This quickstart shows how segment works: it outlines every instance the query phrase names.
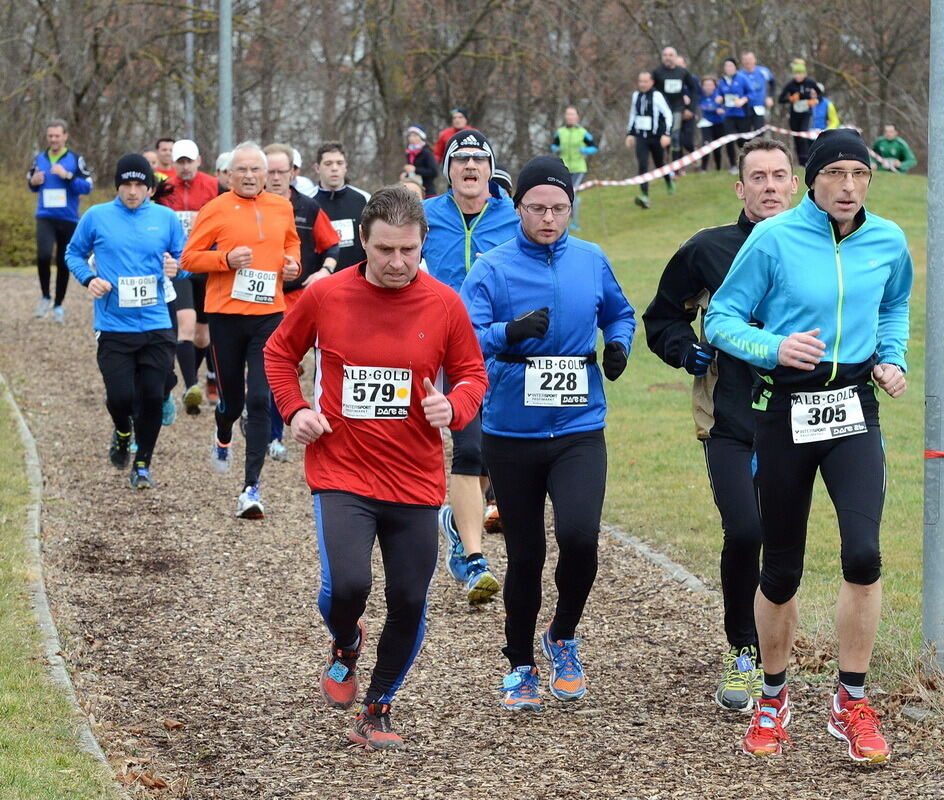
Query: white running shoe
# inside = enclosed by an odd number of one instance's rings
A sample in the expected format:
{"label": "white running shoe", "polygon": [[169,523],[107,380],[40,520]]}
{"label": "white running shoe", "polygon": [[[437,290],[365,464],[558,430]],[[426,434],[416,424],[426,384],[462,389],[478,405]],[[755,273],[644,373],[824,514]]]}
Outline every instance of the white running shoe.
{"label": "white running shoe", "polygon": [[289,458],[287,449],[283,443],[279,439],[274,439],[270,444],[268,450],[268,455],[272,460],[280,462],[287,462]]}
{"label": "white running shoe", "polygon": [[34,315],[35,318],[44,318],[49,312],[52,307],[52,299],[47,297],[42,297],[38,303],[35,310]]}
{"label": "white running shoe", "polygon": [[264,518],[264,510],[259,492],[258,485],[248,485],[238,498],[236,515],[238,518],[253,519],[259,519]]}

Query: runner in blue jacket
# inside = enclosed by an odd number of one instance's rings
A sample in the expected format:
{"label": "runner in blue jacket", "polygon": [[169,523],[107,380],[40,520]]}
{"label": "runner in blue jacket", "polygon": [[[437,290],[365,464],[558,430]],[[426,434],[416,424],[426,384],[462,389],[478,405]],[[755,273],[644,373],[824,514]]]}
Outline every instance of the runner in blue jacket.
{"label": "runner in blue jacket", "polygon": [[559,599],[554,616],[541,636],[542,649],[550,661],[550,691],[561,700],[575,700],[585,695],[586,685],[575,633],[596,574],[598,537],[606,477],[605,415],[606,403],[596,349],[598,330],[603,332],[602,372],[613,381],[624,371],[635,328],[634,313],[599,246],[570,237],[567,232],[574,195],[568,170],[559,158],[542,155],[528,163],[519,175],[514,200],[521,221],[515,238],[484,254],[472,268],[461,290],[486,359],[490,385],[483,404],[483,449],[503,523],[508,562],[504,591],[506,645],[503,650],[512,667],[504,682],[502,707],[511,711],[541,709],[533,647],[538,613],[541,605],[541,578],[546,552],[544,505],[549,494],[555,509],[555,535],[561,550],[555,576]]}
{"label": "runner in blue jacket", "polygon": [[[180,221],[172,210],[149,201],[149,191],[154,185],[153,171],[144,156],[130,153],[119,160],[115,174],[116,200],[94,206],[82,217],[65,253],[69,268],[95,300],[94,321],[97,343],[97,359],[106,388],[106,405],[115,425],[109,456],[113,466],[123,469],[129,464],[132,429],[138,446],[130,478],[132,488],[153,488],[148,468],[161,425],[161,409],[165,376],[172,368],[177,345],[164,295],[164,276],[176,276],[185,238]],[[94,254],[94,271],[87,259]]]}

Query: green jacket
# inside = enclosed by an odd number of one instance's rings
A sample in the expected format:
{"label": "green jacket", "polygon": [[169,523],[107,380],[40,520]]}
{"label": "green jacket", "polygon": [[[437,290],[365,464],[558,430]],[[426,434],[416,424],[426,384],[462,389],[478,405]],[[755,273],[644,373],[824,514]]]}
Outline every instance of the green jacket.
{"label": "green jacket", "polygon": [[[907,142],[899,136],[892,140],[882,137],[874,142],[872,149],[885,159],[897,159],[900,163],[897,170],[901,173],[905,173],[909,169],[917,165],[917,161]],[[883,165],[877,164],[879,170],[888,170]]]}
{"label": "green jacket", "polygon": [[587,173],[586,155],[594,154],[597,149],[592,135],[584,128],[580,126],[562,126],[556,131],[551,150],[559,155],[568,169],[572,173]]}

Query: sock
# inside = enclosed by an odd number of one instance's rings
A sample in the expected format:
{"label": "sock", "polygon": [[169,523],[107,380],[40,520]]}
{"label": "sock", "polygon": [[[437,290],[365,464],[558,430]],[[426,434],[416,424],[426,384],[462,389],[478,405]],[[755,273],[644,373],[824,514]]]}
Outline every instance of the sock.
{"label": "sock", "polygon": [[839,684],[841,689],[844,689],[851,699],[860,699],[865,697],[865,693],[864,689],[866,673],[851,672],[839,670]]}
{"label": "sock", "polygon": [[361,642],[361,636],[358,630],[357,637],[352,644],[340,646],[339,650],[340,649],[349,652],[356,652]]}
{"label": "sock", "polygon": [[479,558],[483,558],[483,554],[480,552],[469,554],[466,557],[466,563],[471,563]]}
{"label": "sock", "polygon": [[786,684],[786,669],[778,673],[769,673],[765,671],[764,674],[762,693],[763,698],[770,699],[777,699]]}
{"label": "sock", "polygon": [[205,353],[209,348],[198,347],[194,346],[195,356],[195,369],[198,371],[205,357]]}
{"label": "sock", "polygon": [[192,341],[179,341],[177,344],[177,359],[186,388],[193,386],[197,381],[196,350]]}

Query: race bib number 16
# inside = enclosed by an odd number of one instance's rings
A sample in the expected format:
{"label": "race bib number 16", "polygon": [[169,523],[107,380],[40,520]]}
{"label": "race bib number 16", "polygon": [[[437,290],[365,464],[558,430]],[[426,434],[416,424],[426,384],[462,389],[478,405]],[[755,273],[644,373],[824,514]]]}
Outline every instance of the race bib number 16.
{"label": "race bib number 16", "polygon": [[342,416],[353,419],[403,419],[407,417],[411,398],[412,370],[406,369],[383,367],[351,366],[344,365],[343,370],[342,407]]}

